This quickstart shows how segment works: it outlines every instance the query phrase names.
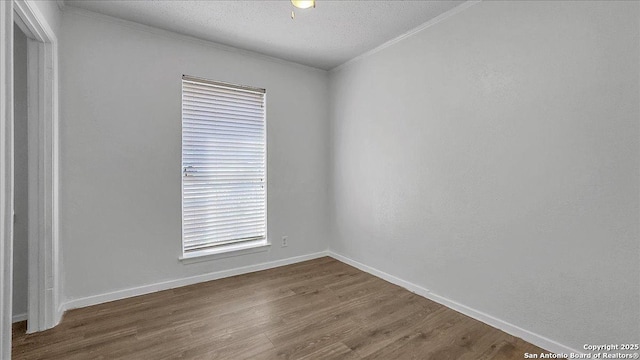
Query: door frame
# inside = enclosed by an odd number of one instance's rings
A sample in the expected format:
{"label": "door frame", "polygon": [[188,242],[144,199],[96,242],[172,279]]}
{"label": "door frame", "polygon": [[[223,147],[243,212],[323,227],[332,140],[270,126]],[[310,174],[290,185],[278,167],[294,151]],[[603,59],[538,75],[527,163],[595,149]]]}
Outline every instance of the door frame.
{"label": "door frame", "polygon": [[0,1],[0,207],[1,212],[0,219],[0,259],[1,263],[0,270],[0,355],[3,359],[11,359],[12,292],[13,244],[12,238],[13,234],[13,85],[13,5],[11,1]]}
{"label": "door frame", "polygon": [[4,25],[0,37],[2,41],[2,65],[0,71],[4,76],[0,89],[4,106],[1,110],[0,129],[6,130],[1,134],[5,144],[1,147],[3,163],[0,174],[3,213],[2,250],[2,300],[1,333],[3,358],[9,359],[11,335],[12,258],[13,178],[13,27],[14,21],[28,37],[28,131],[29,151],[28,187],[29,191],[28,248],[28,333],[49,329],[58,324],[62,316],[62,309],[60,305],[60,289],[58,186],[59,163],[58,156],[58,39],[43,15],[32,0],[15,0],[2,2],[0,17]]}

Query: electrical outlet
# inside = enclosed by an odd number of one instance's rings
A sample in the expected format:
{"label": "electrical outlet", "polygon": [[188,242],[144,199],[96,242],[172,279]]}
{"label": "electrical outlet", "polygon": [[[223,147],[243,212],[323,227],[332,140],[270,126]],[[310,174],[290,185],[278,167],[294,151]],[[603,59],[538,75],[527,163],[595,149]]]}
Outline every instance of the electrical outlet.
{"label": "electrical outlet", "polygon": [[282,236],[281,248],[282,247],[287,247],[288,245],[288,236]]}

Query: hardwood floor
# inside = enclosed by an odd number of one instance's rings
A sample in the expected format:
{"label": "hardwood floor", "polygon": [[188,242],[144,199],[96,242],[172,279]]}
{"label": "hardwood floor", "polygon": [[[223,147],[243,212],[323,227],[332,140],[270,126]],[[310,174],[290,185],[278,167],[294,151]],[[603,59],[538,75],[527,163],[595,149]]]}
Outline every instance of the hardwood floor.
{"label": "hardwood floor", "polygon": [[13,337],[13,359],[253,359],[522,359],[524,352],[539,353],[543,350],[512,336],[331,258],[326,257],[310,261],[254,273],[189,286],[69,311],[59,326],[45,332],[25,335],[26,322],[14,324]]}

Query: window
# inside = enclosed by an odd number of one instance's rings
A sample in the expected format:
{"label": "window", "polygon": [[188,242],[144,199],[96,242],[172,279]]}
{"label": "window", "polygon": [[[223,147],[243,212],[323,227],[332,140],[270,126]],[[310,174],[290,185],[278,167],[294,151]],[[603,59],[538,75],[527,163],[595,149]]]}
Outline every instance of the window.
{"label": "window", "polygon": [[182,82],[182,235],[183,257],[190,257],[266,244],[266,147],[265,90],[210,81],[183,75]]}

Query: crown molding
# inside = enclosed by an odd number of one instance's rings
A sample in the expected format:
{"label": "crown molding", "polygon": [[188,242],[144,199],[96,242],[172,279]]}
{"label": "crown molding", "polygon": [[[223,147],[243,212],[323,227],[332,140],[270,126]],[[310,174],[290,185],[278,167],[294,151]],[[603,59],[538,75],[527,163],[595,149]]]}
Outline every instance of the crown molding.
{"label": "crown molding", "polygon": [[370,56],[395,44],[447,19],[465,10],[482,1],[483,0],[469,0],[451,9],[428,21],[374,48],[351,59],[329,70],[330,73],[337,72],[361,60]]}

